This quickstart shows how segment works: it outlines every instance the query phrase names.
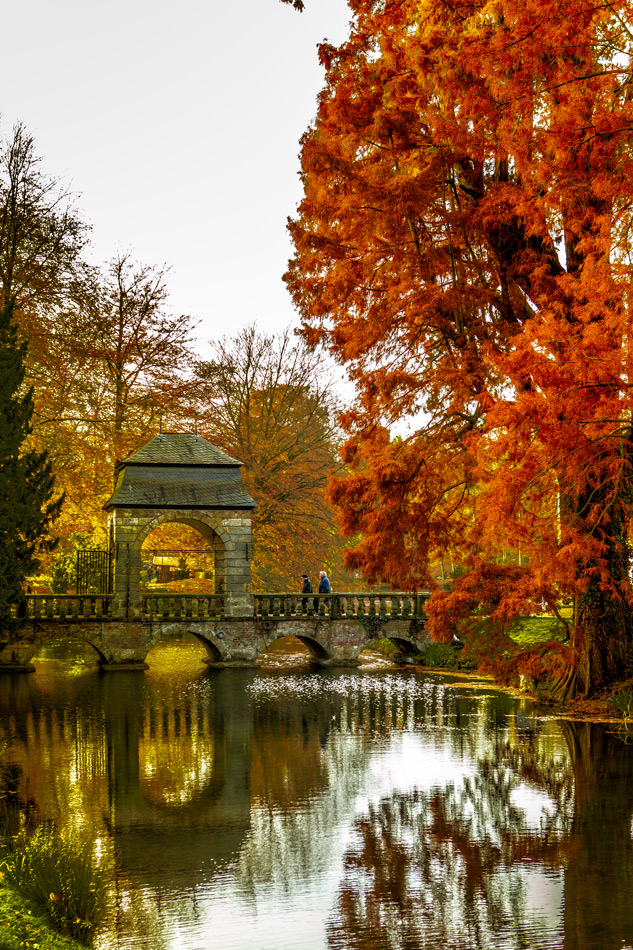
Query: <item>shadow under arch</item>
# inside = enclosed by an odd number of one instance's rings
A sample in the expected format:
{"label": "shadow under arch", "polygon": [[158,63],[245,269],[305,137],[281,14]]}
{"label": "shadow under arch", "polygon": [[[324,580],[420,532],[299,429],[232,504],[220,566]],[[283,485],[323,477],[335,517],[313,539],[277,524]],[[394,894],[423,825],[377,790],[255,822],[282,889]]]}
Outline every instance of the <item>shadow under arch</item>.
{"label": "shadow under arch", "polygon": [[316,639],[303,635],[296,635],[298,640],[310,651],[310,653],[318,659],[331,659],[328,653],[325,649]]}
{"label": "shadow under arch", "polygon": [[213,640],[194,631],[190,630],[189,632],[198,642],[202,644],[206,652],[206,660],[211,663],[215,663],[222,662],[224,659],[223,653]]}
{"label": "shadow under arch", "polygon": [[193,529],[205,539],[214,557],[215,594],[225,593],[226,587],[226,574],[225,553],[230,540],[227,531],[223,528],[220,518],[211,513],[199,512],[194,516],[169,509],[156,515],[151,521],[141,527],[133,543],[134,550],[140,564],[140,552],[145,541],[154,530],[164,524],[181,524]]}
{"label": "shadow under arch", "polygon": [[405,655],[411,655],[418,652],[414,644],[407,640],[399,637],[391,636],[386,637],[392,644],[398,648],[399,652]]}

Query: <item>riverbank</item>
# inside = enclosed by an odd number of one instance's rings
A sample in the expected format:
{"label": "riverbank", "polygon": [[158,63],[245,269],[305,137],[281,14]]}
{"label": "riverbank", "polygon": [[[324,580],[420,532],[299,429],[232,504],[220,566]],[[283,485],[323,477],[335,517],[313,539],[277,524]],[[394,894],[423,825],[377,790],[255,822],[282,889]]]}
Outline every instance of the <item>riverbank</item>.
{"label": "riverbank", "polygon": [[619,712],[614,710],[613,693],[607,693],[603,696],[592,698],[578,699],[566,702],[548,701],[539,691],[529,687],[522,688],[504,685],[498,682],[492,674],[482,673],[475,670],[466,670],[421,664],[411,664],[408,668],[424,674],[432,673],[444,677],[450,676],[467,682],[474,688],[478,685],[486,685],[500,692],[519,698],[525,698],[534,702],[544,713],[556,718],[574,721],[601,722],[633,727],[633,706],[630,711],[626,708]]}
{"label": "riverbank", "polygon": [[64,937],[49,928],[43,918],[36,915],[28,907],[17,892],[0,880],[0,947],[4,950],[86,950],[80,944],[70,938]]}

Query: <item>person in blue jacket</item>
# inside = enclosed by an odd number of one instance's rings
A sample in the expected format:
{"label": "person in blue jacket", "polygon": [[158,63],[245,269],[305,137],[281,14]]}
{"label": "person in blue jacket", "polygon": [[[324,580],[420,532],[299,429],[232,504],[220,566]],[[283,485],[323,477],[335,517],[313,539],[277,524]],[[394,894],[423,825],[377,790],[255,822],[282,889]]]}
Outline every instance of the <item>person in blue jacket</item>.
{"label": "person in blue jacket", "polygon": [[[331,588],[329,580],[325,571],[320,571],[319,576],[320,578],[318,588],[318,593],[331,593]],[[329,597],[325,600],[325,604],[329,607],[330,603]]]}

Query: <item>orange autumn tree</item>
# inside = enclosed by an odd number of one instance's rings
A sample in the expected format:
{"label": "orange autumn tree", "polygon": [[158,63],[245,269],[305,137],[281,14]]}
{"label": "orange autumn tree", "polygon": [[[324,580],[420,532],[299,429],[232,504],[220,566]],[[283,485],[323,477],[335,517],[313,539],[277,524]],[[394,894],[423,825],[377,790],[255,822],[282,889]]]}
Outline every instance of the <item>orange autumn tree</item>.
{"label": "orange autumn tree", "polygon": [[[632,2],[591,3],[586,0],[380,0],[351,0],[350,38],[338,49],[324,43],[319,50],[327,75],[315,123],[301,142],[305,197],[290,228],[297,252],[286,277],[310,341],[322,335],[357,385],[356,403],[343,419],[349,436],[343,457],[355,471],[332,488],[346,531],[363,533],[348,559],[371,579],[379,576],[412,589],[432,583],[428,563],[448,549],[458,552],[468,571],[448,593],[434,592],[430,605],[432,633],[441,638],[479,607],[501,624],[522,613],[571,598],[576,606],[568,651],[550,659],[558,696],[589,693],[630,670],[632,625],[629,543],[632,493],[631,342],[631,215],[633,192]],[[495,556],[500,547],[520,549],[529,563],[502,565]],[[401,437],[388,438],[395,425]]]}

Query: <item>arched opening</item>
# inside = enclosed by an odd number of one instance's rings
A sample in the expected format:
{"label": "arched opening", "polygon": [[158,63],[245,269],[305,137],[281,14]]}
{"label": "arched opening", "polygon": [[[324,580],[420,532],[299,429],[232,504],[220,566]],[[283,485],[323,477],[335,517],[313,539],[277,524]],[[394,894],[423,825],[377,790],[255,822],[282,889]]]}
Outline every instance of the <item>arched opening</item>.
{"label": "arched opening", "polygon": [[321,660],[329,658],[325,649],[315,640],[309,637],[301,636],[280,636],[268,646],[266,650],[258,656],[257,663],[262,669],[303,669],[308,668]]}
{"label": "arched opening", "polygon": [[221,594],[225,589],[224,543],[218,533],[201,520],[185,518],[176,519],[167,515],[152,522],[141,542],[140,549],[140,594],[178,593]]}

